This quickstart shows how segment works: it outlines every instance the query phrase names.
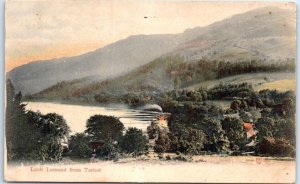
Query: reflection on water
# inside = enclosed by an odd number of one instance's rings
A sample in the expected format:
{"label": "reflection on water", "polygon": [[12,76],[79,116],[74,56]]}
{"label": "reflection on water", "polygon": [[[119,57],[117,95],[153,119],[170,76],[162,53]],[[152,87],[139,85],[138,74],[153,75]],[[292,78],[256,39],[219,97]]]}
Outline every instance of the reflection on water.
{"label": "reflection on water", "polygon": [[143,130],[145,132],[147,127],[150,125],[151,121],[156,120],[156,116],[161,112],[147,111],[127,108],[126,106],[122,105],[117,105],[105,107],[95,106],[87,106],[75,105],[63,104],[47,102],[27,102],[26,110],[39,111],[43,114],[50,113],[54,112],[63,116],[67,122],[72,131],[71,134],[73,134],[76,132],[83,132],[85,129],[86,122],[88,118],[95,114],[108,115],[114,116],[119,118],[126,128],[131,127],[136,127]]}

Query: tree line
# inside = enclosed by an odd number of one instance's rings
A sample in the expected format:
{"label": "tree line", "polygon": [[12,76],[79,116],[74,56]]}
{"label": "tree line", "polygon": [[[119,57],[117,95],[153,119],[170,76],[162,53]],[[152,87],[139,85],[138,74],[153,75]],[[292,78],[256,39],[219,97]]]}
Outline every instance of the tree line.
{"label": "tree line", "polygon": [[148,141],[147,136],[143,135],[142,130],[135,128],[129,127],[126,131],[123,125],[118,118],[111,116],[98,115],[94,115],[87,120],[86,129],[84,133],[77,133],[70,137],[69,147],[70,151],[69,154],[71,157],[84,158],[90,158],[93,154],[95,158],[106,159],[112,159],[117,160],[120,156],[126,154],[135,157],[144,154],[148,153]]}
{"label": "tree line", "polygon": [[225,61],[209,60],[204,58],[196,61],[184,62],[176,62],[169,64],[166,72],[174,81],[174,85],[177,89],[182,88],[188,87],[190,85],[201,82],[209,80],[218,79],[226,77],[231,76],[242,74],[264,72],[292,71],[295,71],[295,59],[287,59],[283,61],[275,61],[271,63],[263,60],[257,60],[234,62],[229,61]]}

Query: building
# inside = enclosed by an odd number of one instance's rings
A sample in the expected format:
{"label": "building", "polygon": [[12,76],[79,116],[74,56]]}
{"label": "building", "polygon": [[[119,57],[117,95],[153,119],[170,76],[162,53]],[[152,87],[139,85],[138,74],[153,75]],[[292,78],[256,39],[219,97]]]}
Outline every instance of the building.
{"label": "building", "polygon": [[168,115],[166,114],[160,114],[156,117],[157,121],[159,127],[164,129],[168,129],[168,123],[167,118],[168,120]]}
{"label": "building", "polygon": [[258,131],[254,129],[254,127],[252,123],[244,122],[243,125],[245,131],[247,135],[247,139],[251,138],[252,137],[257,136],[255,135],[259,132]]}

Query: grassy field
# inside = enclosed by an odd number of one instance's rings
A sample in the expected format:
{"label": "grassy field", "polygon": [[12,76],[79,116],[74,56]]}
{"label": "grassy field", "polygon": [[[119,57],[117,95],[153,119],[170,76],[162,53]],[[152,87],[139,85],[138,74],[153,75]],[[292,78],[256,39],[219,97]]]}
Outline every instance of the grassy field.
{"label": "grassy field", "polygon": [[269,82],[263,83],[265,84],[257,85],[255,88],[256,91],[259,91],[263,89],[275,89],[282,92],[285,91],[291,90],[296,91],[296,83],[295,79],[282,79],[284,80],[280,80]]}
{"label": "grassy field", "polygon": [[245,74],[228,77],[223,78],[221,79],[211,80],[192,85],[184,89],[190,89],[192,90],[197,89],[200,87],[211,88],[221,83],[227,83],[236,84],[245,82],[250,83],[252,84],[255,89],[255,90],[268,89],[277,89],[281,91],[291,90],[295,90],[296,87],[295,82],[295,73],[291,72],[276,72],[272,73],[257,73]]}

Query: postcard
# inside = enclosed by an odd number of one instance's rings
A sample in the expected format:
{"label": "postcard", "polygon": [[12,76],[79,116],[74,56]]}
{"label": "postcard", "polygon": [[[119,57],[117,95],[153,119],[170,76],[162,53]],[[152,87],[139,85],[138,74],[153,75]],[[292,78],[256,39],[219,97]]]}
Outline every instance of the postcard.
{"label": "postcard", "polygon": [[295,183],[296,123],[296,6],[294,2],[183,1],[105,0],[6,0],[5,5],[5,74],[6,78],[5,99],[5,156],[4,175],[7,182],[107,182],[242,183]]}

